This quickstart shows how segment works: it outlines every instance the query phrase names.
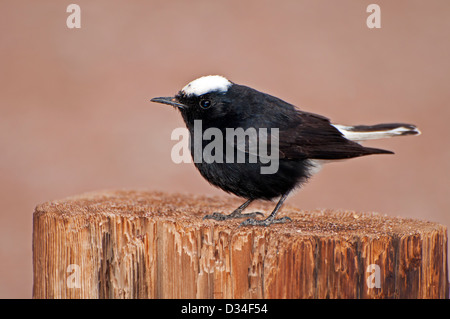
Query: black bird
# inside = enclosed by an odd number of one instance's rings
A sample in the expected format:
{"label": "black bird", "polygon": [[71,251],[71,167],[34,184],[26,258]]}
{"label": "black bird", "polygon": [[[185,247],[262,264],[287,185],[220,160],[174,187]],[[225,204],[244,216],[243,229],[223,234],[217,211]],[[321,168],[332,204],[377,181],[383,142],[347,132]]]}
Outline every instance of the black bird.
{"label": "black bird", "polygon": [[[238,218],[249,218],[240,225],[259,225],[266,226],[276,223],[283,223],[290,220],[288,217],[276,218],[277,213],[291,191],[300,186],[321,169],[322,164],[326,162],[375,154],[393,154],[393,152],[375,148],[364,147],[358,143],[367,140],[406,135],[416,135],[421,133],[414,125],[401,123],[349,126],[332,124],[327,117],[299,110],[295,106],[275,97],[245,86],[234,83],[222,76],[214,75],[199,78],[189,83],[173,97],[157,97],[150,101],[172,105],[179,110],[190,133],[190,147],[192,157],[196,151],[202,152],[210,141],[203,140],[197,147],[194,142],[195,120],[201,120],[201,134],[211,127],[223,133],[222,145],[231,146],[236,152],[233,156],[234,161],[225,160],[225,151],[222,161],[199,161],[194,163],[201,174],[210,184],[248,200],[230,214],[213,213],[204,217],[209,219],[222,220]],[[269,174],[261,174],[261,168],[267,165],[267,159],[262,158],[260,153],[251,151],[249,138],[243,146],[233,138],[232,142],[225,138],[227,129],[259,129],[266,128],[268,132],[264,139],[270,147],[274,140],[278,145],[278,166],[276,172]],[[255,219],[262,213],[256,212],[245,214],[241,212],[255,199],[271,200],[281,197],[273,211],[266,219]],[[247,159],[242,163],[236,160],[236,155],[240,150],[248,156],[257,154],[257,160],[252,162]],[[263,139],[258,134],[258,143]],[[275,131],[278,135],[273,139]]]}

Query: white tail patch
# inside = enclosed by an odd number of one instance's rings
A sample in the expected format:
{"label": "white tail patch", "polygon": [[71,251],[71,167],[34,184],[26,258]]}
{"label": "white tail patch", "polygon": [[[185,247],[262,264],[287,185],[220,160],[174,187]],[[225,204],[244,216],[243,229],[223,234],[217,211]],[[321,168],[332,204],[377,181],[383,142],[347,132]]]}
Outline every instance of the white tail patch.
{"label": "white tail patch", "polygon": [[420,131],[416,127],[412,125],[399,125],[393,128],[392,125],[386,124],[386,128],[383,129],[383,125],[371,126],[348,126],[333,124],[333,126],[339,130],[343,135],[346,138],[352,141],[362,141],[380,139],[393,137],[397,136],[408,135],[419,135]]}

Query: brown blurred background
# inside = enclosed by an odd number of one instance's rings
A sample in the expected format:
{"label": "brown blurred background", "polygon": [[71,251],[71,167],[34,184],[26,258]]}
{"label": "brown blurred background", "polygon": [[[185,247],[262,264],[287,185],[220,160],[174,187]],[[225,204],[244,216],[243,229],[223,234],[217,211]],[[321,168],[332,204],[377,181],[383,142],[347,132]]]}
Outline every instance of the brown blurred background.
{"label": "brown blurred background", "polygon": [[231,80],[277,96],[306,110],[327,116],[337,124],[370,124],[399,121],[417,124],[424,134],[418,137],[406,137],[367,143],[371,145],[396,151],[396,156],[372,156],[329,165],[287,203],[304,209],[331,208],[378,212],[383,214],[424,219],[450,226],[450,127],[450,36],[449,1],[375,1],[381,8],[381,29],[368,29],[366,8],[372,1],[131,1],[84,1],[73,1],[81,7],[81,29],[67,29],[66,22],[68,1],[1,1],[0,10],[0,298],[31,298],[32,276],[31,245],[33,208],[39,203],[85,192],[106,189],[143,189],[223,195],[222,191],[212,188],[198,173],[192,164],[174,164],[169,154],[175,142],[170,139],[171,130],[183,126],[181,118],[173,108],[149,102],[149,98],[174,94],[187,83],[201,75],[222,74]]}

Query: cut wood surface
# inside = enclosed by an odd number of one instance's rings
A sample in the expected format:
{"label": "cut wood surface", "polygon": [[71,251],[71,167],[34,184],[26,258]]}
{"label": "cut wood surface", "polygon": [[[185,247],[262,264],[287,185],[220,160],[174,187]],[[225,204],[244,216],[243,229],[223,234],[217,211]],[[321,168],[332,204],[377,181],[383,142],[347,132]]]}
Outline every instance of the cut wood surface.
{"label": "cut wood surface", "polygon": [[[447,249],[447,228],[436,223],[413,219],[391,217],[378,214],[328,210],[304,211],[288,206],[282,209],[279,216],[289,216],[293,222],[265,227],[238,227],[241,220],[223,221],[203,220],[202,216],[215,212],[231,213],[243,200],[227,197],[210,197],[142,191],[107,191],[81,195],[37,205],[33,217],[33,298],[448,298]],[[273,207],[273,203],[258,202],[249,206],[248,211],[261,211],[267,216]]]}

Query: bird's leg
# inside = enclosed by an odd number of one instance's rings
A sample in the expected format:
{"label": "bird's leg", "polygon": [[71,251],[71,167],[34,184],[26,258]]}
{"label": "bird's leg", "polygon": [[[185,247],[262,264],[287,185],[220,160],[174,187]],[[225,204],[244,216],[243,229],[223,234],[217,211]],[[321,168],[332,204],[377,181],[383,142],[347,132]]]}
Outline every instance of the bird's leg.
{"label": "bird's leg", "polygon": [[228,215],[220,213],[214,212],[213,214],[204,216],[203,220],[204,219],[212,219],[220,221],[232,219],[242,218],[255,217],[258,215],[263,215],[262,213],[258,212],[243,214],[242,211],[249,206],[253,199],[250,199],[236,209],[231,213]]}
{"label": "bird's leg", "polygon": [[285,193],[280,199],[272,213],[266,219],[262,220],[257,220],[253,218],[248,219],[244,221],[239,225],[241,226],[245,226],[249,225],[256,226],[268,226],[272,224],[283,223],[285,223],[292,220],[288,217],[284,217],[277,219],[275,218],[277,213],[281,207],[288,196],[288,193]]}

